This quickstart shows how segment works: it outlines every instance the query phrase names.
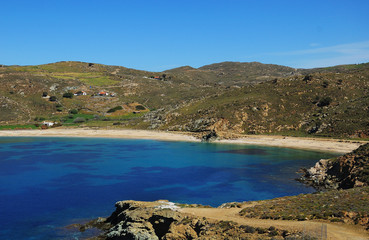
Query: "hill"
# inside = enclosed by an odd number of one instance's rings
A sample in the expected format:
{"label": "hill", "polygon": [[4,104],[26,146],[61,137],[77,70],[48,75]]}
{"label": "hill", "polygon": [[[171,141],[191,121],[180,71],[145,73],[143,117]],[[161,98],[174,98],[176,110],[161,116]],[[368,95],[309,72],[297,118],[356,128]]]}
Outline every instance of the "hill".
{"label": "hill", "polygon": [[[0,96],[1,109],[0,124],[20,124],[32,123],[35,118],[47,119],[54,116],[67,115],[71,110],[76,109],[85,113],[96,114],[104,116],[109,109],[132,102],[136,102],[144,105],[149,109],[172,109],[190,102],[222,92],[236,83],[240,86],[250,83],[246,81],[233,81],[234,78],[240,79],[238,71],[233,72],[225,77],[218,71],[194,69],[188,66],[170,70],[163,73],[142,71],[118,66],[110,66],[101,64],[68,61],[34,66],[0,66]],[[66,93],[75,93],[81,91],[86,92],[87,96],[67,98],[62,97]],[[114,98],[100,98],[95,96],[100,92],[106,92],[113,93]],[[54,96],[54,101],[49,102],[50,96]],[[249,81],[256,81],[256,77]]]}
{"label": "hill", "polygon": [[290,134],[300,136],[316,136],[358,138],[369,138],[369,113],[368,109],[369,103],[369,67],[367,63],[362,65],[338,70],[334,68],[326,70],[317,69],[315,73],[309,69],[310,73],[305,75],[299,74],[247,86],[237,89],[232,89],[192,103],[181,108],[166,116],[162,129],[197,132],[214,130],[219,132],[223,131],[250,134]]}
{"label": "hill", "polygon": [[[189,66],[180,67],[162,72],[151,72],[101,64],[78,62],[59,62],[34,66],[0,66],[0,125],[34,124],[41,119],[66,122],[66,118],[76,119],[70,113],[88,114],[85,118],[87,126],[103,126],[122,125],[126,127],[187,131],[196,132],[210,131],[255,134],[285,134],[301,136],[319,136],[353,138],[368,138],[369,64],[346,65],[327,68],[309,69],[295,69],[283,66],[253,62],[249,63],[229,62],[218,63],[204,66],[197,69]],[[107,111],[116,111],[114,114]]]}
{"label": "hill", "polygon": [[197,69],[187,66],[177,68],[165,71],[165,72],[173,74],[183,81],[201,84],[216,85],[220,85],[228,87],[237,87],[244,86],[251,83],[256,83],[265,81],[280,77],[283,77],[296,74],[298,70],[288,67],[270,64],[264,64],[256,62],[247,62],[243,63],[239,62],[224,62],[203,66]]}
{"label": "hill", "polygon": [[[74,109],[91,114],[96,114],[104,116],[109,109],[129,103],[136,102],[144,105],[149,109],[153,109],[174,106],[209,94],[213,94],[220,89],[211,89],[193,84],[189,84],[177,79],[173,79],[170,75],[166,78],[160,73],[142,71],[116,66],[109,66],[100,64],[77,62],[60,62],[56,63],[34,66],[0,66],[0,104],[1,109],[0,124],[8,124],[31,123],[35,117],[49,118],[55,115],[66,115],[70,111]],[[66,98],[62,96],[66,93],[82,92],[86,92],[86,96]],[[101,92],[111,93],[115,96],[102,98],[97,95]],[[49,101],[51,96],[55,97],[53,101]]]}

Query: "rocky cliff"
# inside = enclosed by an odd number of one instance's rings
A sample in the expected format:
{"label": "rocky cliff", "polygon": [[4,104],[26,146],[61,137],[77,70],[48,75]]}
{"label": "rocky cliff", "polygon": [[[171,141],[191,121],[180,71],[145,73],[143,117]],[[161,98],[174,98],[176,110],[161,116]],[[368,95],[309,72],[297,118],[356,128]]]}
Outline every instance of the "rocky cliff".
{"label": "rocky cliff", "polygon": [[299,179],[302,181],[320,190],[329,189],[346,189],[355,187],[368,186],[369,184],[369,143],[359,147],[359,148],[350,153],[344,155],[333,159],[323,159],[316,163],[316,165],[310,169],[304,170],[304,175]]}

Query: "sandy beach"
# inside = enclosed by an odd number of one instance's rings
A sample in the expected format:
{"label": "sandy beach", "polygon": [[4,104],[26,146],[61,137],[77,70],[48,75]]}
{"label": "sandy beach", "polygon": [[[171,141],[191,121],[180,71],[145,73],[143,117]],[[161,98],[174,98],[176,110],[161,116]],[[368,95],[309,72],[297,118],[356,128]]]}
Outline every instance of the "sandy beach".
{"label": "sandy beach", "polygon": [[[200,142],[200,140],[188,134],[182,133],[162,131],[137,130],[121,129],[101,129],[79,128],[52,128],[54,129],[40,130],[4,130],[0,131],[0,136],[10,136],[14,137],[19,136],[46,137],[89,137],[137,139],[147,139],[169,141],[181,141]],[[215,140],[216,143],[257,145],[279,147],[313,150],[318,151],[324,151],[340,153],[346,153],[355,149],[365,142],[331,139],[309,138],[274,136],[252,135],[241,135],[242,137],[234,139]]]}
{"label": "sandy beach", "polygon": [[220,140],[214,142],[237,144],[244,144],[257,145],[279,147],[301,149],[319,151],[340,153],[342,154],[350,152],[357,148],[361,145],[365,143],[365,141],[356,141],[336,139],[310,138],[296,137],[274,136],[252,135],[247,135],[238,139],[226,140]]}

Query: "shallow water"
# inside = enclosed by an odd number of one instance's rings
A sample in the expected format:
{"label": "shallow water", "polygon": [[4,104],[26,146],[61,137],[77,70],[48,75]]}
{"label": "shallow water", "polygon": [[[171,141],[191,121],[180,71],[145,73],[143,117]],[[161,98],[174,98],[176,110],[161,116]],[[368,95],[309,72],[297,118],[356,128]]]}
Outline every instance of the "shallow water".
{"label": "shallow water", "polygon": [[153,201],[159,199],[167,199],[174,202],[203,204],[217,206],[225,202],[268,199],[278,197],[313,192],[312,188],[307,187],[293,180],[297,177],[296,172],[299,168],[313,166],[318,159],[332,157],[333,154],[300,150],[269,147],[161,141],[87,138],[58,138],[0,137],[0,239],[79,239],[80,234],[65,230],[64,226],[100,216],[107,216],[112,212],[116,201],[129,199]]}

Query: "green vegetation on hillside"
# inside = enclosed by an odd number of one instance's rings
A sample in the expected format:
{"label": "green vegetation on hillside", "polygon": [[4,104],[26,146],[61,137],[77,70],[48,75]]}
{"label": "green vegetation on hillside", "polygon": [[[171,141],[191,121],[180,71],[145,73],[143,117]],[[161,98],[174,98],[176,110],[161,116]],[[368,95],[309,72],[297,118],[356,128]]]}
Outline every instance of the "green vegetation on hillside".
{"label": "green vegetation on hillside", "polygon": [[28,124],[26,125],[0,125],[0,130],[12,130],[29,129],[36,129],[40,128],[38,127],[33,124]]}
{"label": "green vegetation on hillside", "polygon": [[107,111],[107,113],[111,113],[115,112],[119,110],[122,110],[124,108],[121,106],[117,106],[113,108],[112,108]]}
{"label": "green vegetation on hillside", "polygon": [[[88,114],[77,113],[75,114],[68,114],[70,115],[60,117],[57,119],[55,120],[59,120],[64,125],[72,125],[78,123],[84,122],[94,118],[94,115]],[[86,121],[76,121],[76,119],[83,119]]]}

